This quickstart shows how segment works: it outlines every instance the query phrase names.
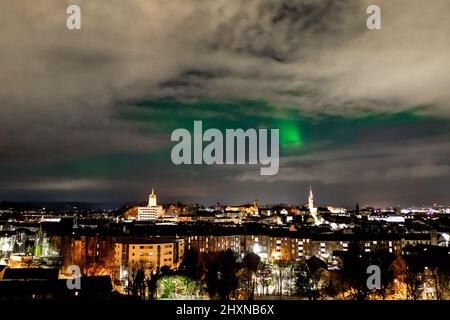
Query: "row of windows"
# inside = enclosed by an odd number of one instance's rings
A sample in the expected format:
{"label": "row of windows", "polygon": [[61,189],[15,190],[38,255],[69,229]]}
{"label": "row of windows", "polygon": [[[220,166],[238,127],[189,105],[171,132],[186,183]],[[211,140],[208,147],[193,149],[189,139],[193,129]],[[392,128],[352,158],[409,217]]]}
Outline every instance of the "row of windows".
{"label": "row of windows", "polygon": [[[153,249],[154,247],[154,245],[141,245],[140,244],[139,249]],[[164,245],[164,248],[171,248],[174,246],[171,244],[168,244]],[[136,245],[132,245],[132,249],[136,249],[137,246]],[[160,247],[160,245],[157,246]]]}
{"label": "row of windows", "polygon": [[409,244],[415,245],[418,244],[427,244],[430,242],[428,241],[416,241],[406,240],[406,243]]}
{"label": "row of windows", "polygon": [[[150,252],[146,253],[141,252],[140,251],[139,256],[149,255],[147,256],[153,256],[153,252]],[[169,252],[165,252],[164,255],[171,255],[172,253],[172,251],[167,251]],[[133,252],[132,255],[133,256],[137,255]]]}
{"label": "row of windows", "polygon": [[[142,245],[138,247],[140,248],[138,249],[153,249],[153,245]],[[133,244],[132,249],[136,249],[136,246],[134,245]]]}
{"label": "row of windows", "polygon": [[[148,262],[147,261],[140,259],[142,260],[139,260],[131,259],[131,263],[133,264],[139,262],[144,263]],[[165,262],[172,262],[172,259],[171,258],[167,258],[167,259],[162,260]]]}
{"label": "row of windows", "polygon": [[[152,256],[153,254],[153,252],[149,252],[145,253],[143,252],[139,252],[139,255],[142,256],[147,255]],[[164,255],[170,255],[174,252],[170,251],[166,251],[168,252],[164,252]],[[134,252],[132,252],[131,255],[134,256],[137,254]]]}

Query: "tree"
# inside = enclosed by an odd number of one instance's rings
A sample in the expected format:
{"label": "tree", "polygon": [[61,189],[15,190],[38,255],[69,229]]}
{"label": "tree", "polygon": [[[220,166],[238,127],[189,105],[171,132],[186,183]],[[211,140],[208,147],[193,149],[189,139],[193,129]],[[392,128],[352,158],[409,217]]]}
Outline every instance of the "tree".
{"label": "tree", "polygon": [[381,274],[380,288],[376,290],[383,300],[385,300],[391,288],[395,278],[394,273],[393,263],[395,259],[395,256],[383,247],[378,247],[370,254],[370,262],[372,265],[376,265],[380,268]]}
{"label": "tree", "polygon": [[148,290],[149,300],[154,300],[158,287],[158,281],[161,276],[161,274],[158,269],[155,273],[150,273],[146,278],[146,283]]}
{"label": "tree", "polygon": [[401,281],[405,284],[406,290],[406,300],[416,300],[420,299],[424,289],[423,285],[424,281],[424,276],[423,267],[421,263],[414,257],[398,257],[395,262],[395,269],[397,274]]}
{"label": "tree", "polygon": [[241,267],[240,274],[245,293],[246,293],[247,300],[254,300],[254,295],[256,288],[257,283],[256,282],[256,274],[261,259],[257,254],[253,253],[249,253],[244,256],[242,261],[242,265]]}
{"label": "tree", "polygon": [[431,268],[431,274],[436,294],[436,300],[446,300],[450,298],[450,269],[447,261],[445,264],[436,265]]}
{"label": "tree", "polygon": [[349,284],[343,279],[342,271],[340,270],[332,270],[334,271],[330,271],[329,270],[327,288],[326,286],[325,291],[327,296],[335,297],[339,295],[340,294],[342,294],[342,298],[344,299],[346,298],[345,293],[350,290]]}
{"label": "tree", "polygon": [[419,299],[425,291],[427,300],[435,298],[438,300],[446,299],[449,295],[450,291],[450,260],[448,256],[448,249],[435,246],[429,246],[418,245],[414,246],[408,246],[403,249],[405,253],[404,257],[405,261],[404,275],[407,281],[408,299]]}
{"label": "tree", "polygon": [[206,282],[208,295],[213,299],[217,297],[222,300],[228,300],[233,296],[238,285],[238,280],[236,275],[238,268],[237,258],[234,252],[230,249],[210,254],[207,261]]}
{"label": "tree", "polygon": [[140,297],[145,300],[145,274],[144,270],[142,266],[133,266],[130,271],[128,275],[128,294],[133,296],[136,297]]}
{"label": "tree", "polygon": [[165,299],[172,299],[175,297],[176,293],[176,285],[177,287],[176,280],[173,276],[162,276],[157,282],[157,286],[160,292],[160,298]]}
{"label": "tree", "polygon": [[189,283],[187,285],[190,287],[195,287],[197,291],[201,292],[202,284],[205,273],[204,267],[203,260],[197,251],[189,250],[185,252],[184,258],[178,270],[178,274],[184,275]]}
{"label": "tree", "polygon": [[263,295],[267,295],[269,287],[272,283],[272,273],[271,266],[268,262],[262,261],[261,261],[258,268],[256,276],[257,282],[258,291]]}
{"label": "tree", "polygon": [[187,250],[185,253],[183,260],[179,268],[178,269],[179,273],[184,275],[192,279],[201,279],[204,270],[198,251],[191,250]]}
{"label": "tree", "polygon": [[278,261],[274,263],[272,270],[272,275],[277,294],[282,296],[285,292],[289,293],[295,289],[295,278],[293,265],[291,263],[284,261]]}
{"label": "tree", "polygon": [[406,287],[406,296],[407,300],[419,300],[423,292],[424,273],[414,269],[412,267],[408,266],[407,266],[405,271],[405,275],[404,280]]}
{"label": "tree", "polygon": [[343,260],[343,264],[342,275],[343,279],[349,286],[353,292],[353,297],[358,300],[366,300],[369,294],[369,290],[367,286],[367,267],[370,265],[368,257],[363,250],[362,243],[357,241],[350,243],[348,250],[344,255]]}
{"label": "tree", "polygon": [[299,263],[297,267],[296,289],[296,293],[300,296],[306,297],[310,300],[316,300],[321,298],[325,294],[324,290],[328,284],[328,276],[327,265],[324,261],[314,256],[310,258]]}

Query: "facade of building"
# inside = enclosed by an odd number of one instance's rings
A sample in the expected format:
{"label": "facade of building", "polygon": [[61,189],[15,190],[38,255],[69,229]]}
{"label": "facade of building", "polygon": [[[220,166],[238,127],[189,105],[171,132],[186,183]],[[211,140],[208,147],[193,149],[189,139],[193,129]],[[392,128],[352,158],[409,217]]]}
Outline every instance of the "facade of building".
{"label": "facade of building", "polygon": [[249,215],[258,216],[259,214],[259,204],[257,200],[256,200],[251,204],[246,204],[234,206],[227,206],[225,207],[224,212],[229,213],[235,212],[236,213],[238,212],[243,213]]}
{"label": "facade of building", "polygon": [[68,236],[53,236],[51,241],[55,243],[60,243],[60,252],[63,257],[63,270],[65,271],[71,265],[78,265],[84,275],[96,275],[100,271],[96,268],[104,269],[108,269],[112,268],[112,261],[113,257],[112,253],[114,246],[113,238],[100,236],[80,236],[75,238]]}
{"label": "facade of building", "polygon": [[117,240],[115,244],[114,255],[114,264],[116,268],[123,270],[127,270],[131,268],[135,268],[142,267],[146,270],[154,271],[164,266],[171,268],[177,268],[184,255],[184,240],[175,238],[167,239],[156,238],[136,239],[130,239],[126,238]]}
{"label": "facade of building", "polygon": [[241,253],[241,242],[242,236],[236,235],[229,236],[190,236],[186,238],[186,245],[188,250],[198,251],[200,253],[210,253],[214,252],[223,251],[230,249],[239,254]]}
{"label": "facade of building", "polygon": [[137,218],[138,221],[148,221],[155,220],[162,216],[163,214],[163,210],[162,206],[158,205],[157,206],[157,201],[156,196],[154,192],[154,190],[152,190],[152,192],[149,196],[148,205],[145,207],[138,207],[138,211]]}
{"label": "facade of building", "polygon": [[[196,250],[201,253],[209,253],[231,249],[235,252],[240,255],[251,252],[258,254],[262,259],[270,261],[296,261],[313,256],[317,256],[326,261],[333,261],[333,253],[337,251],[347,251],[353,239],[347,238],[314,239],[308,238],[274,237],[263,235],[241,235],[239,236],[191,236],[186,238],[187,249]],[[381,240],[368,239],[360,242],[365,252],[370,252],[382,248],[396,255],[400,254],[402,249],[402,239]]]}

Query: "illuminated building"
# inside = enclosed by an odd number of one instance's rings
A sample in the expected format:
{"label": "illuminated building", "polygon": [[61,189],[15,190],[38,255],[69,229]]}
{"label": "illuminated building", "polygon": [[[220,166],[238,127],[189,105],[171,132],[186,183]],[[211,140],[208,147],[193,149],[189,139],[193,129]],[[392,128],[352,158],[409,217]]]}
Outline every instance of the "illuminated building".
{"label": "illuminated building", "polygon": [[59,247],[63,257],[63,266],[62,270],[66,270],[71,265],[78,265],[83,273],[90,276],[93,275],[99,275],[100,271],[112,268],[113,252],[114,245],[113,238],[109,237],[95,236],[81,236],[74,238],[66,236],[53,236],[51,240],[55,244],[54,247]]}
{"label": "illuminated building", "polygon": [[162,238],[130,239],[127,238],[119,240],[115,243],[114,256],[114,264],[117,269],[123,270],[127,270],[130,268],[135,268],[142,267],[146,270],[153,271],[164,266],[171,268],[177,268],[184,254],[184,239],[160,239]]}
{"label": "illuminated building", "polygon": [[186,239],[187,245],[187,249],[197,251],[200,253],[209,253],[223,251],[230,249],[239,254],[241,253],[241,239],[243,239],[243,236],[235,235],[230,236],[190,236]]}
{"label": "illuminated building", "polygon": [[138,207],[138,211],[137,218],[138,221],[144,221],[155,220],[160,217],[162,216],[163,210],[162,206],[157,205],[157,201],[156,196],[153,189],[150,195],[149,196],[148,205],[145,207]]}
{"label": "illuminated building", "polygon": [[332,206],[327,206],[327,208],[331,213],[336,214],[346,215],[347,211],[345,208],[341,208]]}
{"label": "illuminated building", "polygon": [[[328,262],[333,259],[333,252],[338,251],[348,251],[349,246],[354,239],[352,236],[342,236],[338,237],[330,236],[324,236],[316,239],[306,238],[274,237],[263,235],[242,235],[238,236],[190,236],[186,238],[186,243],[187,249],[198,251],[200,253],[211,253],[231,249],[235,252],[240,255],[250,252],[257,254],[264,260],[272,261],[296,261],[314,256],[316,256]],[[361,242],[364,252],[370,252],[381,247],[396,255],[401,253],[403,240],[399,237],[391,240],[378,240],[368,239]],[[429,243],[423,240],[419,243]]]}
{"label": "illuminated building", "polygon": [[321,224],[321,220],[317,215],[317,209],[318,208],[314,207],[314,200],[313,193],[311,188],[310,186],[310,190],[308,198],[308,208],[310,213],[314,220],[314,224],[316,225],[320,225]]}
{"label": "illuminated building", "polygon": [[258,216],[259,214],[259,205],[257,200],[256,200],[252,203],[254,204],[247,204],[235,206],[227,206],[224,211],[227,212],[239,212],[244,213],[250,215]]}

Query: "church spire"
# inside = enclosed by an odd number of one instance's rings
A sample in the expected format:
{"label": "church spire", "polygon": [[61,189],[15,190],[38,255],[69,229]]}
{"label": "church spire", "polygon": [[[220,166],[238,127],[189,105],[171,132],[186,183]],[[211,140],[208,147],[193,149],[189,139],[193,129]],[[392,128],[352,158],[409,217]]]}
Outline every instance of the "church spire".
{"label": "church spire", "polygon": [[314,200],[312,189],[310,185],[310,190],[308,198],[308,204],[310,211],[313,207],[314,209],[314,203],[313,198]]}
{"label": "church spire", "polygon": [[154,193],[154,188],[152,188],[152,191],[150,195],[149,196],[148,206],[151,207],[151,206],[155,206],[157,205],[156,196],[155,191]]}
{"label": "church spire", "polygon": [[311,185],[310,188],[310,190],[308,198],[308,208],[314,220],[314,224],[317,225],[321,224],[321,220],[317,215],[317,208],[314,207],[314,199]]}

